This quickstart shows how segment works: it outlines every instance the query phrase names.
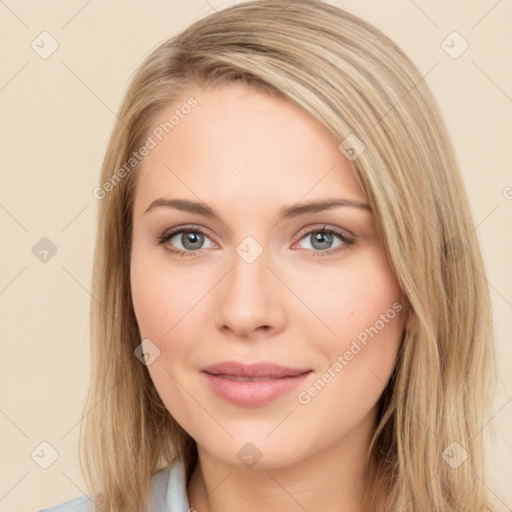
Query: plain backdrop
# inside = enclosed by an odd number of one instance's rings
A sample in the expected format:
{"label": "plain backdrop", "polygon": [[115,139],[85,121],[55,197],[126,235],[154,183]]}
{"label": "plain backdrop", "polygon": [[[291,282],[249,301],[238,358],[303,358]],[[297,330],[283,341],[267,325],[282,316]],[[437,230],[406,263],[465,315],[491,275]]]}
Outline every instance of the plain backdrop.
{"label": "plain backdrop", "polygon": [[[1,355],[0,360],[0,511],[18,512],[35,510],[87,493],[78,460],[78,433],[90,371],[89,330],[89,305],[97,203],[91,192],[98,182],[101,164],[117,110],[131,74],[152,49],[164,40],[205,15],[237,2],[207,0],[97,0],[41,1],[1,0],[0,5],[0,110],[1,169],[0,208],[1,241],[0,290]],[[459,158],[485,260],[494,309],[500,376],[492,414],[484,426],[489,440],[490,490],[507,509],[512,509],[512,372],[512,278],[509,266],[512,259],[512,71],[511,0],[403,0],[381,1],[340,0],[329,2],[359,16],[384,31],[409,55],[426,79],[440,105]],[[59,45],[50,56],[40,56],[53,45]],[[457,58],[453,58],[466,44],[470,46]]]}

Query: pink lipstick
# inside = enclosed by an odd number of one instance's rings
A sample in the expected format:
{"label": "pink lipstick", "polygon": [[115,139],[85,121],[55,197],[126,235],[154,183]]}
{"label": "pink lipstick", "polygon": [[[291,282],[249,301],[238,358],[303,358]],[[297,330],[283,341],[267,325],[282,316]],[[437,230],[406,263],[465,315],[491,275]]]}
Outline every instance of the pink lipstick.
{"label": "pink lipstick", "polygon": [[313,370],[306,368],[293,368],[267,362],[247,364],[231,361],[227,361],[203,368],[202,371],[213,391],[222,398],[229,402],[239,406],[254,407],[265,405],[298,386]]}

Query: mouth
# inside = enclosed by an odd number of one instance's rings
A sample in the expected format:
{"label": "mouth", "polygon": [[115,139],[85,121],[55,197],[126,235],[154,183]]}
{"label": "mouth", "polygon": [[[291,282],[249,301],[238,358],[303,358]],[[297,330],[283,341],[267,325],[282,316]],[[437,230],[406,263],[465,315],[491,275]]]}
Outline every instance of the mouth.
{"label": "mouth", "polygon": [[229,375],[217,374],[209,374],[217,377],[221,377],[228,380],[238,381],[242,382],[247,381],[258,382],[262,382],[279,379],[284,379],[292,377],[296,377],[300,375],[293,375],[278,377],[249,377]]}
{"label": "mouth", "polygon": [[250,365],[234,362],[225,362],[203,369],[202,372],[211,388],[217,396],[234,405],[245,407],[256,407],[265,405],[286,394],[301,384],[314,370],[308,369],[291,368],[269,363],[259,363]]}
{"label": "mouth", "polygon": [[278,364],[268,362],[250,363],[250,364],[234,361],[226,361],[203,368],[203,371],[212,375],[221,375],[227,377],[239,377],[252,378],[256,379],[261,378],[265,379],[272,378],[294,377],[312,370],[309,368],[297,368],[289,367]]}

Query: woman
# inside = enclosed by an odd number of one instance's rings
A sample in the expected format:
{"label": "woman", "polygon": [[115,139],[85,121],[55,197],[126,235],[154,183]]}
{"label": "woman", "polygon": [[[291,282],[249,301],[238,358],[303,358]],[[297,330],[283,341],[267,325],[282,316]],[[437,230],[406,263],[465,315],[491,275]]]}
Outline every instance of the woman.
{"label": "woman", "polygon": [[270,0],[241,3],[200,20],[153,51],[134,76],[121,107],[94,195],[100,202],[91,309],[93,373],[81,437],[81,459],[90,494],[47,510],[97,510],[103,512],[260,510],[452,512],[495,510],[483,483],[484,459],[481,432],[493,387],[494,360],[489,297],[481,255],[459,169],[434,98],[414,65],[392,41],[371,25],[342,10],[319,1]]}

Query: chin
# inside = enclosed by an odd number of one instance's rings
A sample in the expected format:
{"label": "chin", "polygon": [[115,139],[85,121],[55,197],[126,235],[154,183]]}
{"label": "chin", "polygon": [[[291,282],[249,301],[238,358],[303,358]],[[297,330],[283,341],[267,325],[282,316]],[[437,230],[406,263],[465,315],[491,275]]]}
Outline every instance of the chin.
{"label": "chin", "polygon": [[261,441],[256,439],[244,441],[239,441],[235,439],[231,440],[229,444],[225,443],[221,446],[217,444],[209,450],[207,445],[203,445],[202,449],[208,451],[211,457],[222,461],[227,465],[232,466],[238,469],[273,469],[285,467],[294,464],[301,458],[301,454],[297,450],[297,444],[284,445],[280,442],[273,442],[268,439],[264,440],[264,434]]}

